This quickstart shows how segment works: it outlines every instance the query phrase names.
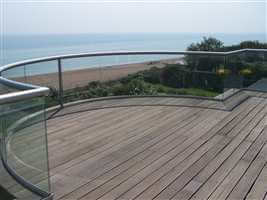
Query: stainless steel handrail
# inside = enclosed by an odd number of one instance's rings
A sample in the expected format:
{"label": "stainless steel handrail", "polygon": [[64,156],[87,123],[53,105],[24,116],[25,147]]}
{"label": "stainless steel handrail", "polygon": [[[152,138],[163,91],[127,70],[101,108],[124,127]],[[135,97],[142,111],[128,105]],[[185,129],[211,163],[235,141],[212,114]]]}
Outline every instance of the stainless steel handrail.
{"label": "stainless steel handrail", "polygon": [[18,101],[20,101],[35,97],[46,95],[49,93],[49,89],[45,87],[40,87],[35,89],[22,91],[10,93],[5,94],[1,95],[0,96],[0,104],[10,103]]}
{"label": "stainless steel handrail", "polygon": [[[71,54],[54,56],[46,57],[31,59],[13,63],[0,67],[0,77],[3,72],[13,68],[25,65],[33,64],[38,63],[50,61],[58,61],[59,80],[61,80],[62,75],[61,64],[61,60],[67,59],[87,57],[113,56],[126,55],[182,55],[217,56],[227,56],[232,55],[249,52],[262,52],[266,53],[267,49],[243,49],[239,50],[226,52],[218,52],[196,51],[129,51],[107,52],[95,52],[75,54]],[[19,100],[24,96],[23,99],[30,98],[34,97],[34,95],[45,95],[48,93],[49,89],[43,86],[41,92],[32,88],[39,88],[39,86],[12,81],[13,86],[16,87],[21,88],[22,84],[23,84],[24,89],[28,89],[33,91],[28,93],[14,92],[13,94],[11,99],[9,99],[11,96],[8,95],[1,98],[1,103],[7,103],[11,101],[13,102],[16,98]],[[1,80],[8,84],[11,80],[1,78]],[[61,92],[63,91],[63,87],[61,82],[59,90]],[[62,96],[62,94],[59,95]]]}
{"label": "stainless steel handrail", "polygon": [[70,59],[74,58],[91,57],[107,56],[126,55],[197,55],[203,55],[224,56],[231,55],[248,52],[267,52],[267,49],[243,49],[239,50],[226,52],[219,52],[197,51],[129,51],[107,52],[93,52],[85,53],[73,54],[69,54],[54,56],[46,57],[31,59],[13,63],[0,67],[0,74],[5,71],[12,68],[25,65],[34,64],[42,62],[52,61],[60,59]]}

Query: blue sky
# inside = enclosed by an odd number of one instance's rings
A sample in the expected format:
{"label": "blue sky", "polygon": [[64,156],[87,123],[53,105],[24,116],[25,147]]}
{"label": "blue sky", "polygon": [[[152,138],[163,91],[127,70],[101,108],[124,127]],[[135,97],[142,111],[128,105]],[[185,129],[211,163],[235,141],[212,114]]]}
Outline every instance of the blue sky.
{"label": "blue sky", "polygon": [[1,32],[5,34],[43,34],[54,33],[58,34],[65,33],[90,33],[131,32],[191,32],[214,33],[266,33],[267,20],[266,9],[266,1],[262,0],[246,1],[248,0],[238,1],[226,0],[222,1],[218,0],[208,1],[197,0],[185,1],[180,1],[168,0],[162,1],[158,0],[120,1],[109,0],[104,1],[66,0],[56,0],[52,1],[46,0],[25,1],[1,0]]}

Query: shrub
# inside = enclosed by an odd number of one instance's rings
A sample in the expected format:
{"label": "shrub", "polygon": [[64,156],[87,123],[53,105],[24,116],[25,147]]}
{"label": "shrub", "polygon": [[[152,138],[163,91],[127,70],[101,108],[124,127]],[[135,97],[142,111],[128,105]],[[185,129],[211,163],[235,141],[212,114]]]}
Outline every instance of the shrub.
{"label": "shrub", "polygon": [[112,94],[116,96],[125,95],[129,94],[128,93],[128,91],[126,87],[121,84],[117,84],[115,85],[111,88],[111,90]]}
{"label": "shrub", "polygon": [[231,70],[223,68],[223,66],[220,67],[220,68],[216,70],[216,74],[219,76],[223,77],[224,76],[230,75],[231,74]]}
{"label": "shrub", "polygon": [[88,84],[88,88],[95,88],[103,86],[101,85],[103,84],[99,81],[93,81],[89,83]]}
{"label": "shrub", "polygon": [[125,86],[127,88],[129,96],[130,95],[151,95],[156,93],[156,92],[155,88],[151,87],[153,86],[147,83],[143,80],[139,79],[133,79],[133,80],[129,82],[129,84]]}
{"label": "shrub", "polygon": [[135,79],[139,79],[143,80],[144,79],[143,74],[143,72],[137,72],[139,73],[131,74],[130,74],[126,77],[120,79],[119,82],[123,84],[127,84],[133,80]]}
{"label": "shrub", "polygon": [[146,69],[143,73],[143,77],[144,81],[154,84],[157,84],[161,83],[161,74],[162,70],[156,67],[152,67],[151,69],[147,70]]}
{"label": "shrub", "polygon": [[221,92],[223,88],[223,77],[219,76],[214,73],[213,73],[196,72],[191,74],[191,80],[192,82],[189,87],[196,88],[201,88],[210,90],[214,91]]}
{"label": "shrub", "polygon": [[251,69],[247,68],[246,68],[244,69],[243,69],[239,71],[240,75],[246,76],[251,75],[253,74],[251,73],[253,73]]}
{"label": "shrub", "polygon": [[164,68],[163,68],[161,77],[162,79],[162,83],[167,86],[171,87],[178,88],[184,87],[184,83],[186,72],[187,71],[183,71],[178,67],[180,66],[174,65],[168,65]]}

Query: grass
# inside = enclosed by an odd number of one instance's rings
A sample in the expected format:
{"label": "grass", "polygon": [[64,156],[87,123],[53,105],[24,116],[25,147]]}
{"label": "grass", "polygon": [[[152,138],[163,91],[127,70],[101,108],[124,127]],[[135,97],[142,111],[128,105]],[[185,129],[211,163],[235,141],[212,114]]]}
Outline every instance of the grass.
{"label": "grass", "polygon": [[179,90],[184,91],[186,94],[196,96],[212,97],[214,97],[218,95],[219,95],[219,93],[207,90],[196,88],[187,88],[185,89],[176,89]]}
{"label": "grass", "polygon": [[159,96],[160,94],[162,95],[166,94],[171,95],[188,95],[197,96],[210,97],[214,97],[220,94],[218,93],[210,90],[197,88],[174,88],[166,86],[159,84],[155,85],[154,85],[157,89]]}
{"label": "grass", "polygon": [[[94,98],[111,96],[132,95],[140,96],[145,95],[184,95],[208,97],[214,97],[220,94],[220,90],[216,87],[220,85],[221,77],[214,74],[213,76],[209,76],[201,74],[197,76],[192,81],[192,77],[187,74],[184,74],[184,71],[181,71],[179,66],[167,66],[161,69],[153,68],[133,74],[127,76],[119,79],[105,82],[95,81],[89,82],[87,86],[78,87],[64,91],[64,103],[72,102],[77,100]],[[52,89],[52,95],[46,99],[48,106],[58,105],[58,92],[56,89]],[[221,69],[220,73],[223,74],[227,72],[225,69]],[[181,83],[181,76],[183,76],[183,83]]]}
{"label": "grass", "polygon": [[[101,84],[94,88],[87,87],[75,88],[64,92],[64,103],[72,102],[77,100],[94,98],[110,96],[130,95],[138,95],[136,96],[143,95],[186,95],[206,97],[215,97],[221,93],[207,89],[197,88],[175,88],[163,85],[164,84],[154,84],[142,81],[141,84],[136,86],[141,92],[135,94],[133,91],[134,87],[130,88],[125,84]],[[48,107],[58,104],[56,100],[52,98],[47,98]]]}

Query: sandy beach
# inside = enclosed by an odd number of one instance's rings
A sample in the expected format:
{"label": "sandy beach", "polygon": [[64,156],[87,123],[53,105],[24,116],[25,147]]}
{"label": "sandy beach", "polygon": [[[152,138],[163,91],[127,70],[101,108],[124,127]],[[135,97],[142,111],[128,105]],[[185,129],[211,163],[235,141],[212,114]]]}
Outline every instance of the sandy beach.
{"label": "sandy beach", "polygon": [[[159,61],[155,61],[139,63],[131,64],[124,64],[120,65],[103,67],[99,68],[91,68],[78,70],[64,71],[64,69],[62,74],[64,90],[71,89],[78,87],[86,86],[89,82],[94,81],[99,81],[103,82],[118,79],[137,72],[149,69],[155,67],[161,68],[168,64],[184,64],[184,58],[174,58],[172,59],[166,59]],[[58,88],[58,73],[50,73],[46,74],[30,76],[24,78],[16,78],[15,80],[33,84],[38,85],[51,87]]]}

